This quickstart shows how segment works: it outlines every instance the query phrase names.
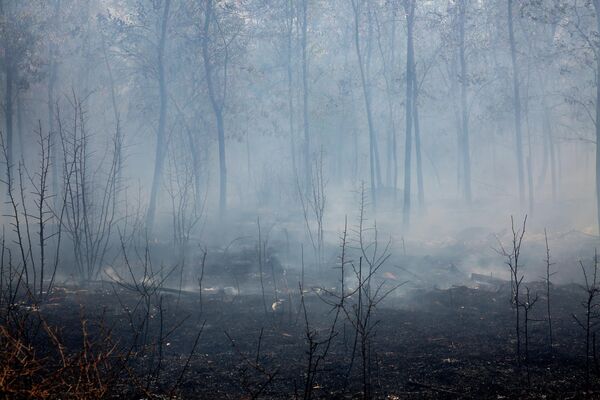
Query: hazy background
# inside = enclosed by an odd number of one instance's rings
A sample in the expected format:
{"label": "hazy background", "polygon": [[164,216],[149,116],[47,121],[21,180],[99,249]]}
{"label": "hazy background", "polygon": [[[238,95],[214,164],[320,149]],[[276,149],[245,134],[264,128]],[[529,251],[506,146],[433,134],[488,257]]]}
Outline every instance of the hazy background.
{"label": "hazy background", "polygon": [[[91,265],[91,272],[79,278],[96,279],[105,267],[119,268],[123,262],[117,255],[125,236],[138,244],[147,239],[162,262],[197,271],[200,248],[219,253],[231,245],[254,252],[268,236],[269,253],[279,257],[285,269],[299,269],[302,256],[308,270],[330,269],[336,263],[345,219],[355,233],[362,207],[366,226],[376,223],[379,241],[391,240],[390,279],[401,279],[405,267],[436,284],[452,284],[467,281],[470,272],[508,276],[495,248],[509,240],[511,214],[517,226],[529,215],[524,251],[527,280],[539,279],[545,266],[544,227],[556,262],[556,281],[571,282],[579,276],[577,259],[591,257],[597,244],[595,110],[598,35],[594,7],[586,1],[535,0],[511,2],[504,0],[243,0],[233,1],[199,0],[1,0],[0,48],[3,137],[14,184],[19,184],[17,167],[22,166],[23,205],[36,206],[33,186],[40,163],[40,136],[50,143],[46,211],[51,224],[64,226],[58,274],[78,277],[76,265]],[[7,243],[13,242],[15,214],[23,217],[28,212],[5,205]],[[436,277],[436,271],[453,265],[460,271],[456,278]],[[68,181],[70,164],[81,179]],[[39,243],[29,243],[31,253],[39,252]],[[58,224],[59,210],[67,209],[65,219]],[[48,245],[57,247],[56,237],[48,237]],[[80,185],[74,197],[69,185]]]}

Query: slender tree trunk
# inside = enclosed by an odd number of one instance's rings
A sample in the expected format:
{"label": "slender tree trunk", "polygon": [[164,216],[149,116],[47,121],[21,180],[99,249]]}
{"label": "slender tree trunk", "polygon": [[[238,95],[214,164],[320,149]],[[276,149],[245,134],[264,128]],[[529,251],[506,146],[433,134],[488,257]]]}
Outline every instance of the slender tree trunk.
{"label": "slender tree trunk", "polygon": [[467,98],[468,84],[468,75],[465,51],[465,34],[466,12],[466,0],[460,0],[459,5],[459,56],[461,72],[460,71],[461,94],[460,105],[461,103],[461,125],[462,131],[461,140],[462,170],[463,194],[464,198],[467,204],[471,204],[472,199],[471,184],[471,168],[470,149],[469,126]]}
{"label": "slender tree trunk", "polygon": [[[224,217],[226,209],[227,193],[227,177],[225,147],[225,133],[223,113],[223,108],[225,100],[225,93],[221,99],[218,100],[213,79],[213,68],[209,56],[208,43],[210,27],[214,12],[213,0],[207,0],[207,6],[204,24],[204,36],[202,44],[202,48],[206,78],[207,82],[209,98],[215,115],[218,138],[219,164],[219,176],[220,180],[219,193],[219,213],[221,217]],[[225,75],[223,79],[227,79]]]}
{"label": "slender tree trunk", "polygon": [[293,72],[292,65],[293,43],[293,35],[294,17],[293,0],[286,1],[287,11],[287,22],[288,26],[287,37],[287,80],[289,119],[290,148],[292,168],[293,179],[297,179],[297,169],[295,137],[294,120],[293,85]]}
{"label": "slender tree trunk", "polygon": [[529,215],[533,214],[534,208],[534,193],[533,174],[532,147],[531,136],[531,132],[528,126],[527,132],[528,152],[526,160],[527,168],[528,193],[528,201]]}
{"label": "slender tree trunk", "polygon": [[562,166],[563,168],[562,146],[561,147],[560,142],[559,140],[556,144],[556,152],[557,170],[556,168],[557,174],[557,178],[556,182],[557,188],[557,197],[560,198],[560,191],[562,186],[563,178],[563,171]]}
{"label": "slender tree trunk", "polygon": [[[58,142],[56,137],[57,133],[55,127],[55,89],[58,71],[58,64],[56,58],[56,44],[53,40],[49,45],[48,88],[48,133],[50,136],[50,162],[51,184],[52,192],[56,201],[59,198],[58,193],[59,178],[58,177],[58,165],[57,152],[59,149]],[[54,9],[53,22],[56,27],[59,23],[58,19],[60,8],[60,0],[55,0]]]}
{"label": "slender tree trunk", "polygon": [[310,148],[310,142],[308,100],[308,93],[309,89],[308,80],[308,53],[307,44],[308,28],[307,24],[308,0],[302,0],[301,19],[301,29],[302,75],[302,83],[303,111],[304,149],[303,153],[304,159],[305,189],[307,193],[310,191],[311,179]]}
{"label": "slender tree trunk", "polygon": [[354,90],[350,84],[349,92],[350,104],[350,108],[351,114],[349,120],[349,124],[351,132],[352,138],[352,181],[354,184],[358,183],[359,178],[360,164],[359,139],[358,127],[357,120],[357,108],[356,101],[354,95]]}
{"label": "slender tree trunk", "polygon": [[416,163],[417,177],[418,199],[421,210],[424,210],[425,206],[425,200],[423,176],[422,165],[422,161],[421,140],[418,107],[418,96],[419,88],[416,71],[416,66],[413,62],[412,70],[413,68],[413,98],[412,102],[413,110],[414,136],[415,136],[415,147]]}
{"label": "slender tree trunk", "polygon": [[[546,89],[547,85],[546,78],[545,80],[546,75],[542,73],[543,85],[543,91],[542,95],[543,107],[543,127],[547,140],[550,165],[552,196],[553,201],[557,201],[557,186],[556,155],[555,142],[551,122],[551,110],[547,103]],[[550,33],[548,36],[550,41],[549,45],[552,46],[556,31],[557,25],[552,23]]]}
{"label": "slender tree trunk", "polygon": [[219,163],[219,176],[220,180],[219,191],[219,212],[221,217],[224,217],[227,206],[227,170],[226,165],[225,142],[225,132],[222,108],[215,112],[216,116],[218,139]]}
{"label": "slender tree trunk", "polygon": [[[550,154],[552,146],[551,142],[552,138],[551,130],[549,120],[549,111],[546,98],[546,93],[547,81],[545,78],[545,72],[543,68],[538,68],[537,73],[540,79],[539,83],[541,91],[541,125],[543,145],[542,162],[542,166],[538,177],[537,188],[538,190],[543,189],[544,185],[545,185],[549,167],[552,169],[551,160],[552,156]],[[551,175],[551,185],[553,185],[553,178]],[[552,199],[555,200],[554,193]]]}
{"label": "slender tree trunk", "polygon": [[404,6],[405,6],[407,22],[407,51],[406,74],[406,105],[405,120],[406,124],[405,143],[404,180],[403,224],[407,229],[410,225],[411,199],[411,166],[412,144],[412,132],[413,118],[412,114],[413,108],[412,102],[413,98],[413,85],[415,84],[413,73],[414,56],[413,39],[413,30],[415,6],[415,0],[405,0]]}
{"label": "slender tree trunk", "polygon": [[[394,119],[394,107],[390,82],[390,78],[386,78],[386,82],[385,82],[388,106],[389,130],[387,155],[386,172],[386,180],[387,186],[394,189],[394,196],[396,193],[396,189],[398,185],[398,156],[396,146],[396,122]],[[390,71],[393,71],[394,52],[392,50],[392,54],[390,57]],[[395,29],[392,27],[392,38],[395,34]],[[395,44],[393,38],[391,47],[394,48]]]}
{"label": "slender tree trunk", "polygon": [[58,150],[56,137],[57,133],[55,127],[55,87],[57,72],[57,66],[54,57],[54,50],[52,49],[53,45],[51,45],[49,64],[48,89],[48,128],[51,139],[50,156],[51,170],[52,192],[56,195],[58,192],[58,169],[57,152]]}
{"label": "slender tree trunk", "polygon": [[195,205],[200,211],[203,202],[201,188],[201,155],[199,151],[197,142],[196,138],[187,125],[185,128],[187,136],[189,146],[189,150],[192,158],[192,164],[194,179]]}
{"label": "slender tree trunk", "polygon": [[[122,175],[122,154],[123,140],[118,107],[116,95],[115,86],[112,70],[108,57],[105,38],[102,36],[102,47],[104,60],[109,80],[110,91],[110,95],[114,121],[117,131],[114,139],[117,141],[115,149],[116,151],[115,158],[116,156],[116,178],[117,186],[121,185]],[[115,190],[113,195],[117,196],[118,190]]]}
{"label": "slender tree trunk", "polygon": [[394,116],[395,112],[394,107],[392,90],[393,72],[395,65],[395,56],[396,20],[392,19],[391,35],[390,42],[390,55],[389,64],[385,63],[383,50],[380,39],[379,42],[380,51],[384,66],[384,77],[386,88],[386,96],[389,122],[388,120],[389,128],[387,142],[386,179],[386,184],[394,190],[394,200],[396,199],[398,167],[397,150],[397,141],[396,126]]}
{"label": "slender tree trunk", "polygon": [[[597,221],[600,234],[600,47],[598,44],[595,49],[596,69],[596,94],[595,127],[595,180]],[[596,17],[596,28],[597,32],[600,32],[600,0],[593,0]],[[559,150],[559,162],[560,164],[560,147]]]}
{"label": "slender tree trunk", "polygon": [[[7,150],[7,163],[12,166],[13,158],[13,114],[14,110],[13,101],[13,93],[15,78],[14,68],[11,61],[9,61],[8,65],[6,68],[6,76],[5,99],[4,98],[5,106],[5,122],[6,126],[5,143]],[[7,58],[10,60],[10,56]]]}
{"label": "slender tree trunk", "polygon": [[365,68],[363,64],[362,52],[360,47],[359,26],[360,11],[359,6],[359,0],[351,0],[354,13],[354,39],[355,49],[359,66],[360,75],[367,118],[369,137],[369,147],[370,183],[373,206],[376,207],[377,201],[377,195],[375,163],[374,136],[374,129],[373,125],[369,90],[365,74]]}
{"label": "slender tree trunk", "polygon": [[[365,62],[365,80],[370,105],[371,103],[371,73],[372,47],[373,40],[372,5],[371,0],[364,0],[367,5],[367,20],[368,24],[367,47],[367,52]],[[369,139],[372,141],[372,147],[375,170],[376,186],[377,189],[381,188],[382,184],[379,150],[378,145],[377,136],[374,123],[372,111],[371,112],[371,119]],[[372,106],[369,107],[372,110]]]}
{"label": "slender tree trunk", "polygon": [[453,54],[449,66],[449,72],[451,84],[450,85],[450,91],[449,95],[452,99],[451,104],[454,117],[454,123],[456,131],[456,178],[456,192],[459,197],[463,194],[462,192],[462,165],[463,161],[462,150],[462,130],[461,113],[459,107],[456,106],[460,101],[456,94],[459,92],[458,85],[458,79],[454,79],[459,76],[458,67],[457,54]]}
{"label": "slender tree trunk", "polygon": [[[542,164],[541,169],[539,173],[536,187],[538,190],[542,189],[546,181],[546,178],[548,174],[550,154],[550,136],[548,127],[546,123],[546,112],[545,105],[542,104],[541,126],[542,132],[542,150],[543,148],[542,157]],[[541,95],[544,96],[544,94]]]}
{"label": "slender tree trunk", "polygon": [[[393,180],[394,202],[394,207],[395,207],[397,198],[398,184],[398,160],[397,137],[397,133],[396,128],[394,122],[393,115],[392,118],[392,144],[393,166]],[[392,32],[392,40],[391,45],[393,49],[392,51],[390,65],[390,71],[394,71],[395,65],[395,45],[396,29],[395,18],[392,23],[393,23]],[[389,96],[391,101],[392,94],[390,91]],[[391,109],[393,112],[393,107]]]}
{"label": "slender tree trunk", "polygon": [[[358,182],[359,164],[359,148],[357,128],[356,117],[356,109],[353,86],[349,81],[346,89],[347,91],[344,97],[348,101],[343,103],[345,112],[341,114],[342,121],[341,122],[345,130],[343,135],[350,135],[350,159],[345,160],[350,163],[350,167],[345,170],[348,176],[345,178],[350,178],[350,182],[354,185]],[[343,41],[344,48],[351,47],[354,40],[354,27],[353,24],[344,30]],[[349,52],[344,52],[344,57],[343,70],[346,75],[349,75],[352,69]],[[343,142],[346,142],[345,136],[343,136]],[[346,155],[345,148],[341,150]]]}
{"label": "slender tree trunk", "polygon": [[555,202],[557,199],[557,185],[556,162],[555,144],[553,134],[550,122],[550,112],[547,106],[545,106],[544,109],[545,132],[547,137],[549,148],[550,164],[551,180],[552,194],[552,198]]}
{"label": "slender tree trunk", "polygon": [[161,31],[158,49],[158,59],[157,64],[158,72],[159,94],[159,117],[157,135],[155,159],[154,171],[146,222],[147,226],[148,235],[152,235],[155,220],[157,196],[161,181],[162,173],[166,151],[167,142],[166,139],[166,129],[167,107],[168,96],[166,84],[165,69],[165,62],[164,57],[171,0],[165,0],[161,24]]}
{"label": "slender tree trunk", "polygon": [[[17,81],[15,61],[10,53],[10,37],[4,37],[2,41],[9,41],[4,43],[4,56],[5,60],[4,67],[5,77],[4,100],[4,114],[5,120],[4,145],[6,146],[7,160],[7,169],[12,163],[13,155],[12,151],[13,131],[13,115],[14,111],[13,100],[13,91],[15,84]],[[12,18],[10,6],[0,1],[0,16],[8,20]]]}
{"label": "slender tree trunk", "polygon": [[516,157],[518,173],[518,178],[519,198],[522,205],[525,200],[524,167],[523,157],[522,136],[521,107],[520,95],[519,78],[514,30],[513,17],[513,0],[507,0],[508,10],[508,19],[509,39],[512,67],[513,95],[514,117],[516,140]]}
{"label": "slender tree trunk", "polygon": [[25,144],[23,138],[24,133],[23,120],[23,98],[21,90],[17,90],[16,101],[16,114],[17,122],[16,120],[17,131],[19,150],[19,154],[22,159],[26,159],[25,152]]}
{"label": "slender tree trunk", "polygon": [[[531,63],[527,62],[526,67],[525,92],[523,109],[525,117],[525,125],[527,132],[527,153],[526,158],[527,178],[528,200],[528,206],[529,214],[533,214],[534,208],[534,196],[535,190],[533,176],[533,154],[532,137],[531,126],[529,118],[530,115],[529,110],[529,100],[531,70]],[[527,45],[527,51],[530,55],[533,53],[532,40],[526,30],[525,32],[525,37]]]}
{"label": "slender tree trunk", "polygon": [[393,113],[389,112],[387,132],[386,143],[387,147],[386,152],[385,180],[385,186],[389,188],[393,187],[392,182],[393,145],[393,138],[395,129],[393,119]]}
{"label": "slender tree trunk", "polygon": [[528,174],[528,204],[529,214],[532,215],[534,211],[534,194],[533,171],[531,150],[528,150],[528,154],[526,162],[527,162]]}

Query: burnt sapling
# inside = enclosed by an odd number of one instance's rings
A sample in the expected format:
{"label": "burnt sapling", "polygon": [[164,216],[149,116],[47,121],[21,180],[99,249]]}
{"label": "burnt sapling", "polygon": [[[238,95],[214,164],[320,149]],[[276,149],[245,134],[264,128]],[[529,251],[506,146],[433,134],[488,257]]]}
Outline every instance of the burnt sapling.
{"label": "burnt sapling", "polygon": [[600,292],[600,286],[598,280],[598,257],[597,252],[595,249],[593,261],[593,270],[590,278],[582,261],[579,262],[584,278],[584,285],[580,285],[586,295],[585,299],[581,304],[584,309],[584,318],[581,318],[574,314],[571,315],[585,333],[585,387],[589,389],[590,381],[590,350],[591,344],[590,340],[595,332],[596,328],[600,322],[600,313],[597,311],[600,304],[597,300],[598,295]]}
{"label": "burnt sapling", "polygon": [[506,249],[502,243],[498,239],[499,247],[497,253],[504,257],[509,270],[511,283],[511,296],[510,301],[515,313],[514,327],[516,336],[516,354],[517,364],[520,368],[521,362],[521,316],[520,311],[521,307],[520,290],[524,276],[520,270],[520,258],[522,243],[526,228],[527,215],[525,215],[521,229],[515,228],[514,218],[511,215],[511,237],[510,248]]}

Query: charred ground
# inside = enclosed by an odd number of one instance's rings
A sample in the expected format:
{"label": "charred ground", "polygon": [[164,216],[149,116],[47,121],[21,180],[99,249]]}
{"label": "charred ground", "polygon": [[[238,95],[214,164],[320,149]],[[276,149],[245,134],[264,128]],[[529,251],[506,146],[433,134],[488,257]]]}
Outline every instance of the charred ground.
{"label": "charred ground", "polygon": [[[105,282],[85,287],[57,287],[47,303],[38,308],[20,304],[14,314],[29,334],[12,338],[23,346],[17,355],[9,331],[4,329],[2,346],[4,395],[11,397],[41,396],[46,391],[49,397],[84,397],[92,393],[103,397],[144,396],[191,398],[305,398],[310,352],[306,321],[298,289],[277,306],[270,301],[266,314],[261,296],[222,292],[205,294],[201,307],[198,293],[157,290],[151,293],[147,310],[138,292],[121,285]],[[536,309],[529,330],[529,349],[520,366],[516,363],[510,285],[477,288],[475,284],[442,290],[411,290],[410,296],[389,299],[373,312],[374,327],[366,372],[369,395],[376,398],[577,398],[587,395],[596,397],[598,365],[594,343],[592,378],[589,387],[585,385],[585,333],[573,318],[585,311],[580,305],[586,294],[578,285],[553,287],[554,321],[554,345],[550,349],[547,325],[541,305]],[[305,288],[304,299],[309,331],[314,332],[317,348],[311,356],[323,358],[314,372],[310,396],[314,398],[346,398],[363,397],[364,383],[359,349],[353,351],[356,331],[351,323],[340,317],[327,354],[323,353],[335,312],[324,300],[324,295]]]}

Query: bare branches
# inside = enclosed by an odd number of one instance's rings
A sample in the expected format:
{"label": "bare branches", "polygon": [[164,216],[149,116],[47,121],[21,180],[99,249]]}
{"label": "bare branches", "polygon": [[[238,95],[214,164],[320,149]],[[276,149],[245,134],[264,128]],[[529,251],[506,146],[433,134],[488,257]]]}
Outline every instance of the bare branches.
{"label": "bare branches", "polygon": [[531,295],[529,287],[525,286],[526,291],[525,300],[521,303],[524,313],[524,325],[525,347],[525,364],[527,368],[527,376],[528,382],[530,382],[529,365],[529,323],[531,322],[530,313],[534,306],[537,302],[539,298],[537,293],[533,296]]}
{"label": "bare branches", "polygon": [[511,280],[511,304],[515,311],[515,329],[517,341],[516,342],[516,349],[517,363],[520,367],[521,359],[521,333],[520,310],[520,289],[524,276],[520,271],[520,265],[519,261],[521,252],[521,247],[526,228],[527,215],[524,218],[523,223],[520,229],[515,228],[514,220],[511,215],[511,248],[507,251],[500,241],[498,253],[505,258],[505,262],[509,269]]}
{"label": "bare branches", "polygon": [[61,141],[63,162],[64,214],[63,227],[72,240],[76,264],[76,270],[79,277],[83,282],[95,279],[106,255],[117,215],[116,202],[118,187],[117,177],[120,164],[120,147],[119,130],[117,129],[112,148],[108,153],[108,165],[104,165],[105,175],[100,175],[100,167],[92,174],[90,162],[89,135],[86,128],[86,116],[83,102],[73,93],[72,103],[73,123],[68,131],[59,119],[58,127]]}
{"label": "bare branches", "polygon": [[588,388],[590,383],[590,357],[592,353],[590,349],[590,339],[595,333],[596,328],[600,322],[600,314],[598,311],[599,304],[596,298],[600,292],[600,285],[598,281],[598,255],[596,249],[594,255],[592,276],[588,276],[588,273],[582,261],[579,262],[583,274],[585,286],[582,287],[586,294],[586,299],[581,303],[585,311],[584,320],[574,314],[572,316],[585,333],[585,345],[586,349],[585,356],[586,361],[585,366],[585,380],[586,388]]}
{"label": "bare branches", "polygon": [[324,217],[326,205],[326,189],[327,183],[324,176],[323,165],[324,153],[322,148],[313,162],[310,173],[311,178],[309,190],[303,191],[299,181],[298,176],[296,176],[296,186],[299,199],[301,203],[305,225],[315,256],[318,269],[320,269],[324,261],[323,257],[324,245]]}
{"label": "bare branches", "polygon": [[[243,362],[243,366],[239,367],[242,384],[243,388],[249,395],[251,399],[256,399],[266,390],[278,374],[279,370],[270,371],[262,364],[260,352],[263,336],[264,328],[261,328],[257,343],[257,350],[254,358],[252,358],[246,355],[240,350],[232,337],[225,330],[224,334],[226,335],[235,351]],[[252,370],[254,377],[248,372]]]}
{"label": "bare branches", "polygon": [[22,224],[20,216],[27,211],[21,208],[25,206],[19,204],[15,192],[13,174],[12,170],[13,166],[10,159],[7,147],[4,140],[4,136],[0,133],[0,145],[6,166],[6,179],[0,181],[5,184],[7,189],[8,203],[11,209],[12,215],[9,215],[13,221],[10,223],[16,236],[16,243],[18,246],[21,258],[20,272],[18,273],[18,277],[16,285],[14,289],[13,301],[17,294],[19,293],[21,284],[24,277],[26,290],[30,291],[30,286],[28,271],[28,259],[26,248],[26,243],[24,237]]}
{"label": "bare branches", "polygon": [[299,284],[299,290],[301,301],[301,306],[304,319],[304,328],[305,340],[308,346],[307,353],[307,361],[305,375],[303,398],[306,400],[312,398],[312,393],[319,366],[328,355],[333,340],[337,335],[336,327],[342,306],[335,307],[335,315],[333,321],[330,326],[325,337],[320,340],[318,330],[312,329],[310,324],[302,284]]}
{"label": "bare branches", "polygon": [[545,228],[544,230],[545,244],[546,252],[546,256],[545,260],[546,270],[545,280],[546,288],[547,318],[550,350],[552,353],[553,345],[553,331],[552,326],[551,303],[551,288],[552,284],[550,278],[557,272],[551,272],[551,266],[555,264],[551,262],[550,251],[548,242],[548,238],[547,233]]}

